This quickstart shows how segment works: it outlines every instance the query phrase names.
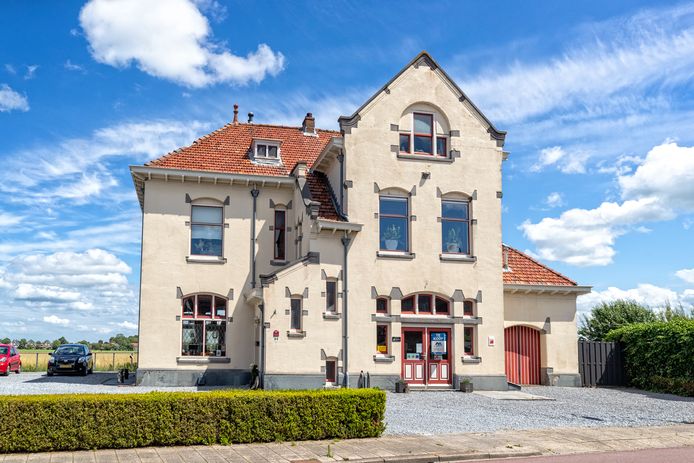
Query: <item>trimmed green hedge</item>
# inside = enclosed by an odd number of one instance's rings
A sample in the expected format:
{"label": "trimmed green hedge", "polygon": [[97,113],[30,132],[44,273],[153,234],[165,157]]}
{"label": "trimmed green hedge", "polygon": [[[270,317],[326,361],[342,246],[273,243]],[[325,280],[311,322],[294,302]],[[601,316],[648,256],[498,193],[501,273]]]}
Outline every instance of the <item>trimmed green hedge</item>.
{"label": "trimmed green hedge", "polygon": [[683,395],[694,396],[694,320],[676,319],[666,322],[638,323],[621,327],[608,333],[607,340],[622,342],[625,348],[627,374],[632,385],[640,388],[662,392],[668,392]]}
{"label": "trimmed green hedge", "polygon": [[378,437],[384,429],[385,393],[374,389],[348,389],[332,391],[230,391],[187,393],[154,392],[143,394],[117,394],[10,396],[0,398],[0,452],[24,452],[175,445],[216,444],[349,438]]}

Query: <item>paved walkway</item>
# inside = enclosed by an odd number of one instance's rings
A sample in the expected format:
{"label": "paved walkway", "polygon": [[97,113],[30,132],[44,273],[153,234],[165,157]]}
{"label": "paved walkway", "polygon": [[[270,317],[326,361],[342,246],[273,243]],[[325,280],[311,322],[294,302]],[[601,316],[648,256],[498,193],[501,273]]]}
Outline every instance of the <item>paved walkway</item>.
{"label": "paved walkway", "polygon": [[0,455],[0,462],[93,463],[221,463],[231,462],[312,463],[348,460],[352,462],[370,463],[381,462],[430,462],[546,455],[561,455],[579,453],[632,450],[654,448],[690,447],[694,456],[694,425],[682,425],[627,428],[604,427],[598,428],[564,428],[484,433],[449,434],[433,436],[388,436],[380,438],[338,441],[319,441],[221,446],[168,447],[132,449]]}

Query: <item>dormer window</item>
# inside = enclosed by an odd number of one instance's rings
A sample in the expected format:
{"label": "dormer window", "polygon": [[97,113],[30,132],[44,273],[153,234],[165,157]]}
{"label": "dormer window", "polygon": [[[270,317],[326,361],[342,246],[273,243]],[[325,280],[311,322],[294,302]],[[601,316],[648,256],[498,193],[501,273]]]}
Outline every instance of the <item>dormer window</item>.
{"label": "dormer window", "polygon": [[271,140],[254,140],[252,152],[253,158],[256,161],[262,163],[269,163],[276,164],[281,162],[280,147],[280,142]]}

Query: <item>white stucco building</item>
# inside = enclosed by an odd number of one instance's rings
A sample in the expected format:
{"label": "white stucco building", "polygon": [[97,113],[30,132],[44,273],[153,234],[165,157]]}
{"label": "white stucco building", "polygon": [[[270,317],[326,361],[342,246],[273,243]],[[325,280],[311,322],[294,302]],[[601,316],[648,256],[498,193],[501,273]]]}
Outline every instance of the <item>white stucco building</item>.
{"label": "white stucco building", "polygon": [[371,385],[391,388],[400,377],[416,387],[455,388],[462,378],[470,378],[478,389],[505,389],[508,383],[578,385],[576,318],[576,296],[590,291],[501,242],[502,174],[505,132],[497,130],[428,54],[423,52],[350,116],[339,118],[340,132],[317,129],[310,113],[298,128],[237,121],[236,109],[233,121],[192,144],[131,170],[143,213],[138,382],[142,384],[248,384],[252,363],[259,366],[264,388],[316,388],[357,383],[360,373],[369,374]]}

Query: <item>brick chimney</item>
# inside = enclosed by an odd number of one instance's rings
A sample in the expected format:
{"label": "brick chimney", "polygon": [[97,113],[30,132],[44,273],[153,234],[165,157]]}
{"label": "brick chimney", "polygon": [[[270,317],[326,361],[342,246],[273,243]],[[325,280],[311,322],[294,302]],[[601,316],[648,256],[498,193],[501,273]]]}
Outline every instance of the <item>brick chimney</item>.
{"label": "brick chimney", "polygon": [[303,121],[302,125],[302,129],[305,135],[306,134],[311,134],[311,135],[315,134],[315,119],[312,114],[311,112],[307,113]]}

